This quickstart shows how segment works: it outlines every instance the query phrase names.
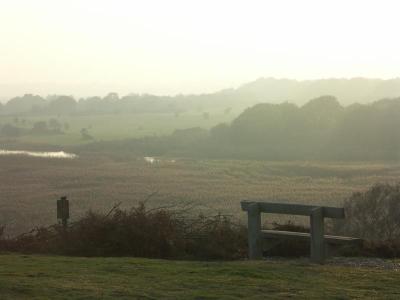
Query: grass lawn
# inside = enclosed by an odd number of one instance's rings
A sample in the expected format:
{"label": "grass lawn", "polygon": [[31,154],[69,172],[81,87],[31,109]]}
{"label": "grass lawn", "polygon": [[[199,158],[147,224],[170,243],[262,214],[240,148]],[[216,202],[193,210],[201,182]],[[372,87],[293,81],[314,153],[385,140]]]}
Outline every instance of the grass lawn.
{"label": "grass lawn", "polygon": [[240,299],[244,298],[255,299],[286,299],[290,297],[298,299],[400,299],[400,275],[397,271],[333,266],[322,266],[293,262],[195,262],[155,260],[135,258],[79,258],[48,256],[5,254],[0,256],[0,299]]}

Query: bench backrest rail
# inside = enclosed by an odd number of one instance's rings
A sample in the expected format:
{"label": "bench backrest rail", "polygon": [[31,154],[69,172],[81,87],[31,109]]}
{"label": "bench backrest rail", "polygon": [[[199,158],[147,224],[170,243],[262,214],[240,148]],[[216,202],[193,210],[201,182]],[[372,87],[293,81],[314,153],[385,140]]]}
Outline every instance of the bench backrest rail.
{"label": "bench backrest rail", "polygon": [[313,210],[320,207],[322,208],[324,218],[332,218],[343,219],[345,216],[344,212],[344,208],[320,206],[309,205],[295,204],[282,203],[262,202],[245,200],[241,202],[241,206],[244,211],[248,211],[252,207],[257,206],[259,211],[263,213],[285,214],[296,215],[310,216]]}

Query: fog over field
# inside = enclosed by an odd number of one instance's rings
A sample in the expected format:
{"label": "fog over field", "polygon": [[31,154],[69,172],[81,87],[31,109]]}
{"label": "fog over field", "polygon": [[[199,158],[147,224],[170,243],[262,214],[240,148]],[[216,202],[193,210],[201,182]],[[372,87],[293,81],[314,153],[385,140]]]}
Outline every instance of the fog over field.
{"label": "fog over field", "polygon": [[7,267],[0,266],[0,298],[13,299],[242,299],[287,298],[314,299],[398,299],[398,278],[400,249],[400,41],[398,37],[400,2],[393,0],[305,0],[171,1],[79,0],[14,0],[0,2],[0,259]]}
{"label": "fog over field", "polygon": [[[43,160],[32,169],[26,167],[26,172],[39,172],[58,155],[49,153],[68,153],[93,166],[123,170],[147,157],[152,157],[154,164],[142,168],[161,168],[158,162],[177,161],[170,168],[188,167],[181,160],[205,162],[206,167],[224,159],[233,166],[246,164],[251,161],[289,164],[293,167],[277,172],[284,177],[295,175],[303,163],[323,164],[322,170],[329,165],[360,164],[370,171],[377,164],[397,164],[400,157],[400,139],[398,133],[400,114],[399,41],[395,37],[397,3],[393,1],[339,1],[322,3],[314,0],[294,1],[204,1],[197,3],[177,0],[136,2],[118,1],[35,1],[17,0],[2,3],[0,11],[0,98],[0,146],[3,161],[22,169],[19,161]],[[85,180],[69,183],[71,190],[54,191],[55,195],[41,201],[54,201],[57,193],[72,194]],[[264,174],[258,165],[249,163],[243,172]],[[18,187],[29,179],[16,176],[11,183]],[[111,184],[94,175],[90,180],[101,186]],[[52,190],[51,184],[40,177],[31,179]],[[335,173],[320,176],[336,179]],[[122,195],[122,190],[115,189],[114,196]],[[27,202],[33,196],[23,194]],[[307,178],[307,172],[300,172],[302,177]],[[204,198],[199,191],[195,198]]]}

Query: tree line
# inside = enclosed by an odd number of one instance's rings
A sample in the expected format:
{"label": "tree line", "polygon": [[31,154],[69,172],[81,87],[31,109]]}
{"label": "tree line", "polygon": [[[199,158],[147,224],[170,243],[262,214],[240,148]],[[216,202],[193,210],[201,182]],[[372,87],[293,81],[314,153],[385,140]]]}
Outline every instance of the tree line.
{"label": "tree line", "polygon": [[208,130],[200,128],[192,128],[175,131],[171,136],[157,137],[147,137],[110,143],[104,142],[84,146],[84,150],[105,151],[109,153],[124,153],[134,155],[159,156],[163,155],[212,158],[286,160],[396,160],[400,158],[400,98],[379,100],[370,104],[354,104],[343,108],[334,96],[324,96],[311,100],[301,107],[290,103],[275,104],[261,103],[247,109],[229,124],[220,124]]}
{"label": "tree line", "polygon": [[23,113],[48,114],[93,114],[116,113],[171,113],[178,114],[187,111],[206,111],[213,108],[224,109],[231,107],[238,109],[243,109],[260,102],[279,103],[286,101],[302,105],[310,99],[323,95],[334,95],[338,97],[342,104],[348,105],[355,102],[368,103],[377,99],[388,97],[400,97],[400,78],[386,80],[361,78],[343,79],[331,79],[300,81],[285,79],[261,78],[236,88],[222,90],[212,93],[193,95],[160,96],[148,94],[131,94],[120,96],[116,93],[110,93],[104,97],[96,96],[78,99],[67,95],[50,95],[45,98],[36,95],[28,94],[10,99],[6,104],[0,104],[0,114],[19,114]]}
{"label": "tree line", "polygon": [[13,98],[4,104],[0,104],[0,115],[55,115],[98,114],[144,113],[169,113],[177,116],[187,111],[191,111],[204,112],[204,109],[215,108],[225,110],[232,109],[228,106],[236,101],[223,93],[197,95],[159,96],[147,94],[131,94],[121,97],[116,93],[110,93],[104,97],[95,96],[91,97],[76,99],[72,96],[60,95],[51,95],[45,98],[37,95],[29,94]]}

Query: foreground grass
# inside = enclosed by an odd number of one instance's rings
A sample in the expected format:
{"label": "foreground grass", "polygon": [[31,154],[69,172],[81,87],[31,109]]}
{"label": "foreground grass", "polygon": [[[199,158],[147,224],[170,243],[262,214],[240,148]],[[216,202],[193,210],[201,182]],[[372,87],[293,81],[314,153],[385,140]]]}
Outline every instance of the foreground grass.
{"label": "foreground grass", "polygon": [[193,262],[154,260],[134,258],[76,258],[51,256],[11,255],[0,255],[0,299],[167,299],[240,299],[244,298],[257,299],[285,299],[291,297],[303,299],[355,299],[399,299],[400,295],[399,283],[400,275],[397,271],[331,266],[321,266],[291,262]]}

